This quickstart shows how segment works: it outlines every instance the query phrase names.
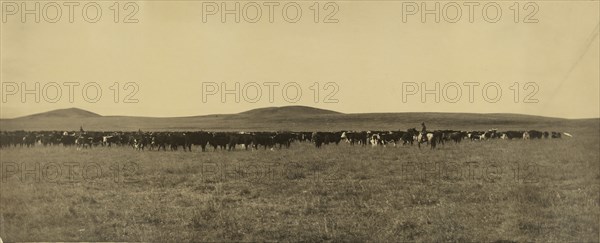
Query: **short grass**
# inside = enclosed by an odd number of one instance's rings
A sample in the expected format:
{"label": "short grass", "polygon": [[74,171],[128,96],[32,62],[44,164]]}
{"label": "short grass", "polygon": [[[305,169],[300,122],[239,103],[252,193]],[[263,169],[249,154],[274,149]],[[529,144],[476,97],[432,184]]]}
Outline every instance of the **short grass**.
{"label": "short grass", "polygon": [[[50,147],[1,149],[2,183],[0,189],[0,237],[6,241],[305,241],[456,242],[530,241],[545,242],[598,242],[600,209],[600,140],[596,126],[574,130],[575,138],[528,141],[508,141],[464,142],[458,145],[447,144],[434,151],[414,146],[376,148],[345,145],[330,145],[318,150],[308,143],[293,144],[292,149],[244,151],[177,152],[135,151],[129,148],[96,148],[78,151],[74,148]],[[13,173],[15,166],[34,171],[29,173]],[[69,165],[73,170],[69,180]]]}

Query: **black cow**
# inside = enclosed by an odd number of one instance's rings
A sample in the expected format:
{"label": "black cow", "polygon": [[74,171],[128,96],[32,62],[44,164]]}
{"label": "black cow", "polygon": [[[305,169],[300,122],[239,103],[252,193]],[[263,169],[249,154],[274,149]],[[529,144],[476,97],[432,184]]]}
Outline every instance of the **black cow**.
{"label": "black cow", "polygon": [[504,139],[515,139],[515,138],[519,139],[523,139],[524,136],[524,132],[522,131],[505,131],[507,132],[502,132],[501,138]]}
{"label": "black cow", "polygon": [[280,149],[284,146],[287,148],[289,148],[291,144],[292,141],[296,138],[295,135],[289,132],[278,132],[273,137],[273,141],[277,146],[278,144]]}
{"label": "black cow", "polygon": [[561,138],[562,136],[561,132],[553,132],[555,131],[551,132],[551,138]]}
{"label": "black cow", "polygon": [[156,148],[158,152],[162,147],[163,151],[166,151],[166,147],[169,142],[169,138],[168,134],[159,132],[155,132],[157,133],[152,133],[150,136],[150,148],[148,149],[152,150],[155,148]]}
{"label": "black cow", "polygon": [[81,134],[75,139],[75,143],[77,147],[77,150],[79,150],[83,148],[92,148],[92,139],[94,139],[86,134]]}
{"label": "black cow", "polygon": [[410,128],[412,129],[409,129],[402,135],[401,140],[403,141],[403,145],[410,143],[412,146],[416,137],[419,135],[419,131],[415,128]]}
{"label": "black cow", "polygon": [[344,132],[313,132],[312,137],[316,147],[319,148],[324,144],[326,145],[330,143],[335,143],[337,146],[341,140],[341,136]]}
{"label": "black cow", "polygon": [[535,130],[530,130],[529,132],[528,130],[529,138],[532,139],[541,139],[543,136],[543,132]]}
{"label": "black cow", "polygon": [[[189,144],[197,145],[201,146],[202,151],[204,152],[206,151],[206,147],[209,142],[212,138],[212,134],[202,131],[198,131],[200,132],[189,132],[187,133],[188,139]],[[190,146],[190,150],[191,152],[191,148]]]}
{"label": "black cow", "polygon": [[36,139],[36,135],[33,133],[27,133],[22,139],[22,146],[24,145],[28,147],[33,147],[35,145]]}
{"label": "black cow", "polygon": [[550,133],[548,131],[544,131],[543,134],[543,138],[547,139],[548,138],[550,137]]}
{"label": "black cow", "polygon": [[242,133],[233,134],[229,134],[229,139],[228,146],[229,144],[228,150],[230,151],[235,150],[235,146],[238,144],[244,145],[246,150],[251,146],[253,139],[253,138],[252,134],[242,132]]}
{"label": "black cow", "polygon": [[312,132],[301,132],[297,133],[298,135],[298,140],[302,142],[310,142],[312,139]]}
{"label": "black cow", "polygon": [[267,149],[267,147],[272,148],[275,144],[274,140],[272,139],[274,138],[276,134],[271,132],[256,132],[258,133],[254,133],[253,140],[253,145],[256,150],[260,146],[261,146],[265,149]]}
{"label": "black cow", "polygon": [[450,134],[450,139],[455,142],[455,144],[459,143],[461,142],[463,138],[467,137],[467,132],[463,131],[456,131],[451,133]]}
{"label": "black cow", "polygon": [[224,150],[227,149],[227,146],[229,142],[229,136],[227,133],[221,132],[215,132],[212,137],[209,141],[209,143],[214,149],[216,151],[218,147]]}
{"label": "black cow", "polygon": [[167,140],[171,150],[174,151],[178,150],[179,145],[180,146],[182,147],[184,151],[191,151],[191,147],[192,143],[191,143],[189,138],[185,132],[175,132],[173,133],[169,133],[167,136]]}

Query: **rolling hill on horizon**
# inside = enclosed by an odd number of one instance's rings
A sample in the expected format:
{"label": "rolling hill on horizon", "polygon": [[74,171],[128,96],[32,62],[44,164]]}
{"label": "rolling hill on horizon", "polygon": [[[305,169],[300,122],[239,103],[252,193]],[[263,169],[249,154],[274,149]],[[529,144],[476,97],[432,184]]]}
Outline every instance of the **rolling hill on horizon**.
{"label": "rolling hill on horizon", "polygon": [[60,109],[43,112],[15,118],[11,119],[30,119],[51,118],[74,118],[97,117],[102,117],[102,115],[78,108],[73,107],[73,108]]}
{"label": "rolling hill on horizon", "polygon": [[252,115],[265,116],[282,116],[313,115],[319,115],[338,114],[342,114],[342,113],[335,111],[317,108],[306,106],[285,106],[281,107],[272,107],[260,108],[254,109],[239,113],[237,114],[244,115],[249,115],[254,116]]}
{"label": "rolling hill on horizon", "polygon": [[4,131],[19,130],[76,130],[81,126],[85,129],[102,131],[117,130],[175,130],[256,131],[269,131],[288,130],[292,131],[309,130],[373,130],[377,129],[396,130],[403,130],[414,127],[419,127],[421,122],[425,122],[429,128],[436,129],[488,129],[492,128],[519,129],[540,129],[544,127],[558,129],[562,127],[600,125],[600,119],[570,119],[514,114],[439,113],[428,112],[392,113],[342,113],[335,111],[305,106],[284,106],[260,108],[234,114],[223,114],[177,117],[145,117],[123,116],[105,116],[78,108],[59,109],[11,119],[0,119],[0,130]]}

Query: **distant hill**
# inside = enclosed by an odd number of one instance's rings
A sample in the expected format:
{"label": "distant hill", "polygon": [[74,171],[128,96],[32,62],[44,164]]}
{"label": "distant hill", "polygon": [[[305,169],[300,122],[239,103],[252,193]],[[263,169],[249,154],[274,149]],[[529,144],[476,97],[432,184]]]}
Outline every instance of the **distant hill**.
{"label": "distant hill", "polygon": [[29,115],[27,116],[16,118],[15,119],[23,120],[24,119],[32,119],[55,118],[87,118],[102,117],[101,115],[92,112],[77,108],[68,108],[66,109],[61,109]]}
{"label": "distant hill", "polygon": [[240,115],[253,116],[304,116],[322,115],[343,114],[335,111],[305,106],[285,106],[283,107],[274,107],[260,108],[247,111],[239,113]]}

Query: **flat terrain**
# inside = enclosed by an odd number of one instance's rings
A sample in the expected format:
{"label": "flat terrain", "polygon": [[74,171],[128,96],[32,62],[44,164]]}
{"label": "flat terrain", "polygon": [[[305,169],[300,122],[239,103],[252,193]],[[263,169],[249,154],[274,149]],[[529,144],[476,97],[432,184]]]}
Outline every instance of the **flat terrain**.
{"label": "flat terrain", "polygon": [[[309,143],[294,143],[290,149],[274,150],[238,151],[182,152],[135,151],[130,148],[96,148],[78,151],[74,148],[51,147],[1,149],[0,220],[0,235],[4,241],[256,241],[367,241],[382,242],[425,241],[491,242],[500,240],[550,242],[598,242],[600,238],[600,130],[598,120],[576,120],[517,118],[519,122],[494,121],[493,116],[467,122],[469,118],[439,119],[432,115],[422,119],[429,122],[431,129],[458,128],[486,129],[494,127],[567,131],[575,136],[571,138],[524,141],[520,140],[466,141],[458,145],[446,144],[437,150],[419,149],[414,146],[377,148],[353,146],[347,144],[329,145],[319,150]],[[321,124],[322,130],[351,128],[396,129],[414,127],[420,123],[392,123],[401,114],[389,118],[385,116],[364,121],[356,120],[333,127]]]}

